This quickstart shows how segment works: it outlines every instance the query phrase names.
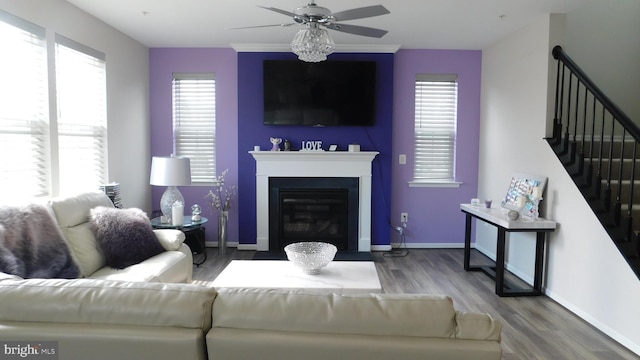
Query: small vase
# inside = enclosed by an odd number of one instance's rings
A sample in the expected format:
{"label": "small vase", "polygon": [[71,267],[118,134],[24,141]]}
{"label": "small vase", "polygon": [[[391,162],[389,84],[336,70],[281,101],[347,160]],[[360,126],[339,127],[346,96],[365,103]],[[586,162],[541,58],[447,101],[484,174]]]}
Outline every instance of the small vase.
{"label": "small vase", "polygon": [[227,246],[227,211],[223,211],[219,213],[218,222],[218,252],[221,256],[226,254]]}

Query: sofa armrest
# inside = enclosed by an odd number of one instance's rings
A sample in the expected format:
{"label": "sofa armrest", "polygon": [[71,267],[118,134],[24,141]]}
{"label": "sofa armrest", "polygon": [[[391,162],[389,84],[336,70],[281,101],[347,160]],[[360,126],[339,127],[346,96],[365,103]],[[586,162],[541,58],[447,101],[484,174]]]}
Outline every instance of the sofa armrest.
{"label": "sofa armrest", "polygon": [[153,230],[160,243],[165,250],[170,251],[174,251],[179,250],[181,246],[185,239],[185,235],[182,231],[173,229],[157,229]]}
{"label": "sofa armrest", "polygon": [[86,279],[66,280],[62,279],[27,279],[0,281],[0,323],[8,321],[27,322],[72,323],[131,325],[190,328],[201,329],[206,332],[210,329],[212,305],[217,293],[215,289],[191,284],[129,282]]}
{"label": "sofa armrest", "polygon": [[10,274],[2,272],[0,272],[0,281],[5,280],[22,280],[24,279],[19,276]]}
{"label": "sofa armrest", "polygon": [[502,326],[500,322],[492,318],[490,315],[482,313],[471,313],[456,311],[456,332],[455,336],[457,339],[478,340],[483,340],[496,341],[500,342],[501,338],[501,330]]}

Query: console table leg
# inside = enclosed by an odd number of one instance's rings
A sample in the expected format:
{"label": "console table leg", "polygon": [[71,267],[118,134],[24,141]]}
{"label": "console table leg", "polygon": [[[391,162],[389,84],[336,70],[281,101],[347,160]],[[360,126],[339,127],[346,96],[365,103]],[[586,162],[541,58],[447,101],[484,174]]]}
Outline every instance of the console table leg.
{"label": "console table leg", "polygon": [[467,272],[470,268],[470,242],[472,221],[472,217],[470,214],[466,214],[465,240],[464,257],[464,268]]}
{"label": "console table leg", "polygon": [[505,245],[505,230],[502,228],[498,228],[498,234],[496,248],[496,264],[495,273],[496,289],[495,291],[497,295],[502,296],[504,295],[504,277]]}
{"label": "console table leg", "polygon": [[544,249],[544,245],[546,233],[542,232],[537,232],[536,237],[536,252],[535,257],[534,280],[534,284],[533,286],[536,293],[541,294],[542,292],[542,281],[543,271]]}

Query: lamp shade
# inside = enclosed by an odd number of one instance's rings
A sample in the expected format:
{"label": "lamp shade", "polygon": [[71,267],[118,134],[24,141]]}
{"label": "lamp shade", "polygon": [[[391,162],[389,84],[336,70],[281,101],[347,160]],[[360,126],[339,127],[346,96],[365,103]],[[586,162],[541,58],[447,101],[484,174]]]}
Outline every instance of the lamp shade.
{"label": "lamp shade", "polygon": [[191,183],[190,159],[182,157],[154,157],[152,159],[150,178],[150,185],[167,186],[177,186],[190,185]]}

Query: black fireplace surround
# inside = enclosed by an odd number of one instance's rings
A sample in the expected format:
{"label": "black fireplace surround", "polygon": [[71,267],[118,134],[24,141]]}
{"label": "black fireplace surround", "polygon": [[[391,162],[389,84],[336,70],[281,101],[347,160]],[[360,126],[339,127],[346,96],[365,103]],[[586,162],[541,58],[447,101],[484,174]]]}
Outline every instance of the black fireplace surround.
{"label": "black fireplace surround", "polygon": [[340,250],[358,251],[359,191],[359,179],[355,177],[269,177],[269,251],[281,250],[290,243],[309,241],[319,241],[333,244]]}

